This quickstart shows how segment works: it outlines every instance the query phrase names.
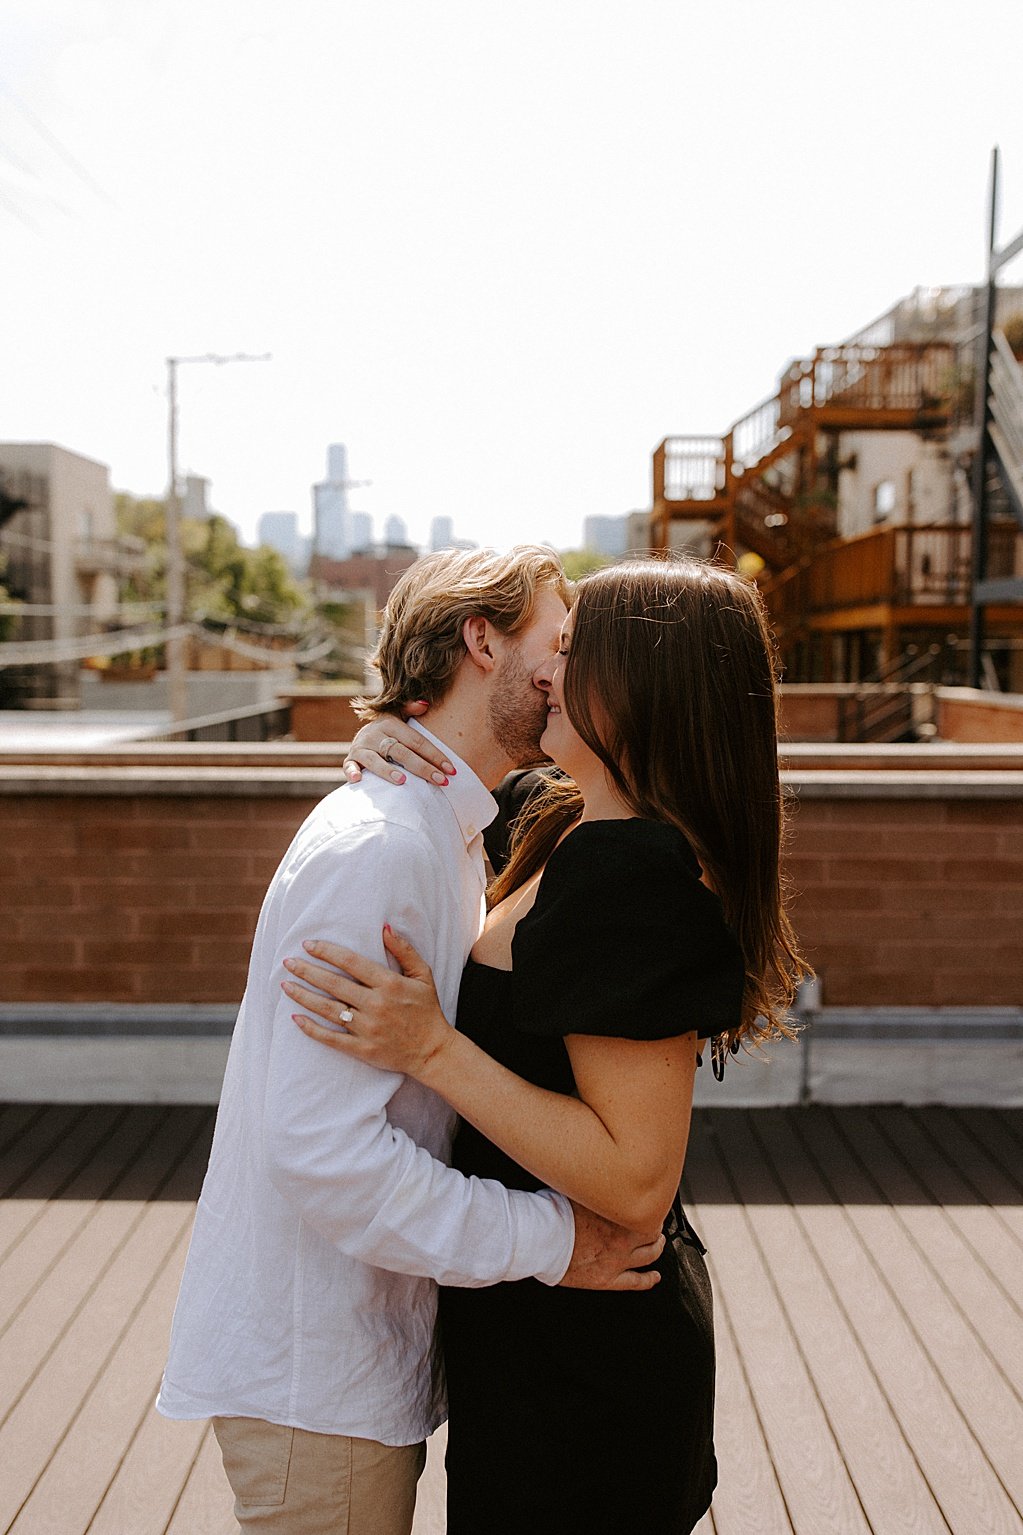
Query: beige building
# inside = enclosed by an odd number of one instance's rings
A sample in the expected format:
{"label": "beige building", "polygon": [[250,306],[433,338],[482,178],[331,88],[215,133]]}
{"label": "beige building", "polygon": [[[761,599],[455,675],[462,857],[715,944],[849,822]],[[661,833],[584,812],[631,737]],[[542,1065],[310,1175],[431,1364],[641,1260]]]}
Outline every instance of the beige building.
{"label": "beige building", "polygon": [[[55,641],[70,643],[119,623],[119,581],[143,556],[135,542],[118,538],[108,466],[51,443],[0,443],[0,481],[6,497],[7,515],[0,529],[0,550],[5,568],[1,581],[21,607],[11,639],[24,642]],[[49,663],[0,668],[0,706],[75,707],[79,700],[78,659],[70,658]]]}

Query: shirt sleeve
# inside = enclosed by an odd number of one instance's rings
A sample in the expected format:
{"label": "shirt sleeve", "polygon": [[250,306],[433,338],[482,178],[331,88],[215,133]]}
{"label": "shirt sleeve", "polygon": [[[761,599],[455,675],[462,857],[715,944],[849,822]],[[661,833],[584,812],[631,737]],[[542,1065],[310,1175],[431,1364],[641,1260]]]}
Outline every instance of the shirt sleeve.
{"label": "shirt sleeve", "polygon": [[[364,1064],[306,1037],[291,1020],[295,1004],[278,990],[264,1099],[263,1149],[267,1174],[276,1189],[328,1242],[368,1265],[432,1278],[446,1285],[473,1287],[530,1277],[555,1285],[567,1269],[574,1243],[574,1221],[568,1201],[551,1191],[532,1194],[507,1189],[495,1181],[466,1178],[431,1155],[388,1118],[388,1105],[406,1079]],[[276,897],[273,988],[285,977],[283,958],[300,954],[303,939],[327,937],[380,961],[388,960],[380,938],[385,920],[400,928],[432,966],[438,942],[430,914],[436,902],[436,876],[426,851],[409,830],[377,823],[325,838],[296,869],[284,872]]]}
{"label": "shirt sleeve", "polygon": [[698,866],[683,839],[668,827],[631,821],[583,824],[567,837],[549,859],[532,909],[519,923],[513,942],[513,972],[517,1023],[538,1036],[578,1034],[653,1040],[677,1036],[695,1029],[701,1037],[736,1027],[740,1021],[745,972],[737,940],[726,923],[717,896],[700,882]]}

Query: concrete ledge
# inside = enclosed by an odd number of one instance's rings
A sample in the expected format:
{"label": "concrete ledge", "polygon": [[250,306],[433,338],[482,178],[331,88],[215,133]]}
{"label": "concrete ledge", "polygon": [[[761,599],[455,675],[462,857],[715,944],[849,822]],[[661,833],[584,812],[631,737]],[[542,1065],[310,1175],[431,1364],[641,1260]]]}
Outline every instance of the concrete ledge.
{"label": "concrete ledge", "polygon": [[0,767],[0,795],[91,796],[151,796],[198,797],[212,794],[218,797],[320,798],[346,781],[339,768],[166,766],[162,767]]}
{"label": "concrete ledge", "polygon": [[218,1104],[229,1045],[228,1038],[61,1037],[43,1036],[0,1037],[0,1081],[3,1100],[10,1102]]}
{"label": "concrete ledge", "polygon": [[[805,1028],[796,1042],[778,1042],[759,1052],[729,1057],[723,1083],[714,1080],[708,1055],[696,1078],[695,1103],[708,1107],[764,1107],[803,1104],[889,1104],[1023,1107],[1023,1008],[932,1009],[922,1008],[863,1009],[825,1008],[804,1015]],[[98,1004],[6,1004],[0,1010],[0,1096],[7,1101],[196,1103],[217,1104],[236,1010],[234,1006]]]}
{"label": "concrete ledge", "polygon": [[783,770],[780,776],[785,792],[799,800],[883,800],[902,799],[917,800],[982,799],[1012,800],[1023,799],[1023,771],[949,771],[821,769],[817,770]]}
{"label": "concrete ledge", "polygon": [[[339,767],[207,766],[168,765],[154,766],[14,766],[0,766],[0,795],[85,796],[259,797],[318,798],[345,782]],[[966,799],[1023,800],[1023,770],[971,770],[937,771],[838,769],[784,770],[780,776],[786,793],[799,799],[931,800]]]}

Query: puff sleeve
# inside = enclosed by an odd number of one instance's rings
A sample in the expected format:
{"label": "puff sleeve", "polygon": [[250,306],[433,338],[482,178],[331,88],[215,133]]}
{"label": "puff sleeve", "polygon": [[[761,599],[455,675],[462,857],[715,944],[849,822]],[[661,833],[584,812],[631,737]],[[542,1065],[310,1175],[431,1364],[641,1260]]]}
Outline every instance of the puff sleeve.
{"label": "puff sleeve", "polygon": [[533,908],[518,924],[512,948],[516,1025],[531,1034],[557,1037],[575,1033],[650,1040],[673,1037],[695,1029],[703,1037],[739,1027],[745,969],[736,937],[725,921],[718,897],[700,882],[700,867],[682,832],[661,823],[631,819],[582,823],[554,851],[543,874]]}

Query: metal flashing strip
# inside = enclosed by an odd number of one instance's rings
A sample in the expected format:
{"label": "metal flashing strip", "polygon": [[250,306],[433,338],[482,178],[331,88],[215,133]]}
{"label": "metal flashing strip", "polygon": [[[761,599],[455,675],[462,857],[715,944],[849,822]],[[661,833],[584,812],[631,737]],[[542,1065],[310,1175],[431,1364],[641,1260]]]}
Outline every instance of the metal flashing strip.
{"label": "metal flashing strip", "polygon": [[69,1003],[24,1003],[0,1004],[0,1037],[54,1037],[139,1039],[144,1038],[207,1038],[230,1037],[238,1011],[237,1004]]}
{"label": "metal flashing strip", "polygon": [[836,1041],[850,1044],[877,1040],[952,1043],[966,1045],[1023,1041],[1023,1008],[937,1008],[915,1007],[866,1009],[851,1007],[824,1007],[803,1011],[798,1018],[806,1031],[800,1037],[812,1046],[818,1042]]}

